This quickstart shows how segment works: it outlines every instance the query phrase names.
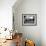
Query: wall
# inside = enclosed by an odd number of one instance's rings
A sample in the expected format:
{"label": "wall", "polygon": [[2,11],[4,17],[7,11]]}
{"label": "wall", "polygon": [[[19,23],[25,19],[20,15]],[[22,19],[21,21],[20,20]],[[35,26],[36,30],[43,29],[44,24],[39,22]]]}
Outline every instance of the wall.
{"label": "wall", "polygon": [[42,46],[46,46],[46,0],[42,0],[41,3],[41,25],[40,23],[41,27],[41,36],[42,40],[41,38],[42,42]]}
{"label": "wall", "polygon": [[[40,5],[41,1],[39,0],[22,0],[21,4],[20,2],[18,6],[16,2],[16,5],[13,6],[13,10],[14,18],[15,22],[14,20],[15,28],[15,30],[18,30],[18,32],[22,32],[23,34],[23,36],[26,40],[26,38],[29,39],[34,40],[36,45],[37,46],[41,46],[41,28],[40,24],[41,20],[40,22],[41,12],[40,14],[41,10],[40,12],[41,8],[41,3]],[[37,14],[37,26],[22,26],[22,14]]]}
{"label": "wall", "polygon": [[0,27],[6,27],[10,29],[12,29],[12,8],[13,4],[17,1],[15,0],[0,0]]}

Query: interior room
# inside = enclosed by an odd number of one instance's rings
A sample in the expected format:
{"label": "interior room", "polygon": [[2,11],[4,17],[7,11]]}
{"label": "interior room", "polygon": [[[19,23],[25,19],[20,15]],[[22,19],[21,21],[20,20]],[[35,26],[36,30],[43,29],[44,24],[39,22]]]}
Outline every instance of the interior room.
{"label": "interior room", "polygon": [[46,0],[0,0],[0,46],[46,46]]}

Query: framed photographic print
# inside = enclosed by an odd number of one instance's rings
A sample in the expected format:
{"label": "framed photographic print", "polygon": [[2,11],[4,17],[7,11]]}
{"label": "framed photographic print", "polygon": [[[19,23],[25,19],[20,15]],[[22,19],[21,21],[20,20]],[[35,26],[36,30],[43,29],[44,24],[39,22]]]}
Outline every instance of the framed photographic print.
{"label": "framed photographic print", "polygon": [[22,14],[22,25],[25,26],[36,26],[37,24],[37,14]]}

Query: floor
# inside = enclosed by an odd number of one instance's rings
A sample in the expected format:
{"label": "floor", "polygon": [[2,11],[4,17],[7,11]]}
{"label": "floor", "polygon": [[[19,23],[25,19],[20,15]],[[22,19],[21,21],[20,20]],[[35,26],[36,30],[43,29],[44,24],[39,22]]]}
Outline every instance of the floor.
{"label": "floor", "polygon": [[[19,33],[19,36],[17,32],[16,35],[14,35],[12,38],[14,39],[11,39],[12,40],[0,39],[0,46],[16,46],[17,45],[17,46],[20,45],[23,46],[23,43],[22,43],[23,40],[22,40],[22,37],[20,37],[21,36],[21,33]],[[3,42],[4,40],[6,40],[6,42]],[[18,43],[19,42],[19,44]],[[17,41],[18,41],[18,42]],[[3,42],[3,43],[2,43]],[[16,42],[17,42],[17,43]]]}
{"label": "floor", "polygon": [[2,43],[0,46],[16,46],[15,41],[15,39],[11,40],[6,40],[6,42]]}

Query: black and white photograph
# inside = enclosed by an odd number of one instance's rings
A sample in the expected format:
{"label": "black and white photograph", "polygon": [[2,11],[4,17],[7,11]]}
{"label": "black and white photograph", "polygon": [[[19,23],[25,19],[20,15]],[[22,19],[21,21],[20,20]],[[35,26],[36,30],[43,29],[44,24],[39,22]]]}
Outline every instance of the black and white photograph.
{"label": "black and white photograph", "polygon": [[22,25],[29,26],[33,26],[37,25],[37,14],[22,14]]}

